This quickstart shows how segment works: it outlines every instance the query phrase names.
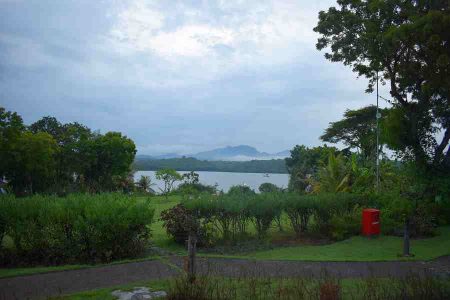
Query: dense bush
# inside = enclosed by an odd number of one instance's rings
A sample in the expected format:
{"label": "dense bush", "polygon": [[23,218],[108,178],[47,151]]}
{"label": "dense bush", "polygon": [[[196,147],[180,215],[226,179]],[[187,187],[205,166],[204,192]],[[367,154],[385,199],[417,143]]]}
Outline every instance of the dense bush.
{"label": "dense bush", "polygon": [[368,200],[362,196],[355,194],[347,193],[343,193],[327,194],[323,193],[316,195],[311,195],[315,204],[314,205],[314,217],[316,228],[320,233],[325,234],[331,236],[331,219],[335,216],[343,216],[352,212],[356,205],[363,206],[368,206]]}
{"label": "dense bush", "polygon": [[279,191],[283,190],[274,184],[266,182],[261,184],[258,189],[261,193],[270,193],[281,192]]}
{"label": "dense bush", "polygon": [[208,193],[213,194],[217,192],[217,188],[216,186],[208,185],[200,183],[181,183],[177,188],[175,192],[178,193],[183,194],[188,193],[198,193],[196,194],[204,193]]}
{"label": "dense bush", "polygon": [[297,193],[290,193],[284,195],[283,207],[290,220],[290,223],[298,238],[301,234],[301,233],[306,231],[312,214],[314,211],[315,203],[313,197],[304,195],[301,195]]}
{"label": "dense bush", "polygon": [[[281,192],[257,194],[248,189],[235,188],[231,193],[217,195],[205,194],[183,201],[183,205],[200,225],[199,236],[206,235],[209,242],[220,240],[228,242],[238,242],[249,238],[248,225],[253,224],[258,238],[264,238],[271,227],[284,216],[288,219],[292,229],[298,237],[304,234],[312,234],[334,240],[340,240],[359,234],[361,230],[362,209],[366,207],[381,208],[381,225],[383,234],[401,234],[404,224],[404,219],[414,207],[411,202],[401,197],[397,197],[393,194],[373,195],[360,195],[352,193],[330,193],[310,194],[288,193]],[[435,227],[434,217],[439,204],[423,203],[416,206],[414,217],[410,219],[411,229],[412,234],[416,236],[432,235]],[[168,225],[165,225],[169,234],[173,236],[176,241],[183,242],[187,237],[186,215],[181,210],[179,214],[166,214],[163,218]]]}
{"label": "dense bush", "polygon": [[262,194],[253,196],[249,201],[247,209],[248,215],[254,224],[257,231],[258,237],[262,238],[265,236],[273,221],[281,214],[282,208],[281,201],[279,193],[264,193]]}
{"label": "dense bush", "polygon": [[362,210],[357,204],[351,211],[345,212],[342,214],[334,214],[330,221],[330,236],[335,240],[342,240],[358,234],[361,232],[361,222]]}
{"label": "dense bush", "polygon": [[40,263],[53,264],[75,262],[84,262],[109,261],[122,258],[136,256],[144,250],[150,236],[149,226],[152,222],[153,212],[148,203],[119,194],[103,194],[94,196],[88,195],[71,195],[65,198],[60,198],[52,196],[36,196],[24,198],[0,197],[0,211],[6,212],[2,216],[5,227],[5,233],[13,242],[13,248],[4,249],[5,257],[4,264],[31,264]]}
{"label": "dense bush", "polygon": [[187,240],[191,232],[196,235],[199,245],[205,244],[206,240],[206,231],[202,228],[199,220],[194,216],[192,212],[187,209],[182,203],[161,212],[161,219],[163,222],[163,226],[166,230],[167,234],[173,237],[176,243],[184,244]]}
{"label": "dense bush", "polygon": [[[302,195],[297,193],[286,193],[278,192],[257,194],[250,190],[237,187],[230,193],[218,195],[204,195],[182,202],[198,220],[202,220],[203,224],[209,223],[215,230],[217,238],[227,241],[236,241],[248,237],[247,227],[249,222],[253,223],[259,238],[265,237],[272,224],[280,220],[283,213],[287,216],[294,232],[298,236],[310,229],[314,229],[319,233],[332,239],[342,239],[360,232],[361,225],[361,207],[368,204],[371,200],[364,197],[349,193],[319,194]],[[172,215],[169,224],[178,223],[177,230],[184,240],[186,233],[183,217],[179,216],[180,220],[176,221],[176,215]]]}

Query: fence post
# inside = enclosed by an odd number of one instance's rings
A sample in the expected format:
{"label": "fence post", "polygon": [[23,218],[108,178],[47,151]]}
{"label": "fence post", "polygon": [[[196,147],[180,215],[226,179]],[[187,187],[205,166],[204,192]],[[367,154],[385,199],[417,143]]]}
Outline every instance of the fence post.
{"label": "fence post", "polygon": [[191,283],[195,281],[196,271],[195,265],[196,253],[196,244],[197,240],[196,236],[192,233],[190,233],[188,239],[188,269],[188,279]]}

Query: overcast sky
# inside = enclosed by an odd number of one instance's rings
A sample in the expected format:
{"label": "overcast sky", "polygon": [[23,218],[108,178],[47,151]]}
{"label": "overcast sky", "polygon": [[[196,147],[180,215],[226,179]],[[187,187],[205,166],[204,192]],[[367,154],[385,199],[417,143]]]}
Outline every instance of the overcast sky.
{"label": "overcast sky", "polygon": [[334,1],[284,1],[280,0],[268,1],[170,1],[132,0],[128,1],[54,0],[0,0],[0,105],[21,114],[27,125],[46,115],[56,116],[61,122],[79,122],[101,132],[120,131],[135,141],[140,154],[159,154],[169,152],[190,153],[228,145],[248,144],[267,152],[276,152],[292,148],[295,144],[320,145],[319,137],[329,122],[338,120],[346,109],[358,108],[375,102],[375,96],[364,92],[367,82],[364,78],[357,79],[348,67],[325,60],[323,53],[315,50],[317,36],[312,29],[316,24],[318,12],[334,5]]}

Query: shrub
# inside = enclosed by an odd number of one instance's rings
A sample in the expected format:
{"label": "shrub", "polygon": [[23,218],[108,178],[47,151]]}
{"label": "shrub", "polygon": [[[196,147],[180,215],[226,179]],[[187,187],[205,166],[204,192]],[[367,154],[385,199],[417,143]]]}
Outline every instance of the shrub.
{"label": "shrub", "polygon": [[183,203],[199,218],[211,223],[223,239],[229,241],[234,241],[246,234],[246,227],[249,219],[248,210],[248,201],[256,194],[245,192],[241,193],[239,188],[232,193],[224,194],[218,196],[212,195],[204,195]]}
{"label": "shrub", "polygon": [[268,183],[263,183],[259,186],[258,190],[262,193],[275,193],[281,191],[281,189],[277,186],[274,184],[270,183],[266,182]]}
{"label": "shrub", "polygon": [[251,195],[255,194],[255,191],[250,188],[249,186],[245,185],[234,185],[229,188],[228,195],[237,195],[239,196],[245,194],[251,194]]}
{"label": "shrub", "polygon": [[128,257],[132,257],[142,253],[150,236],[149,226],[152,222],[153,212],[148,203],[120,194],[103,194],[99,195],[71,195],[65,198],[60,198],[52,196],[36,196],[18,199],[12,198],[0,198],[0,210],[5,210],[7,215],[5,233],[13,240],[13,249],[8,250],[10,263],[14,264],[18,262],[28,264],[42,263],[53,264],[76,262],[85,262],[108,261]]}
{"label": "shrub", "polygon": [[300,236],[303,231],[304,233],[307,229],[309,221],[314,209],[314,198],[310,196],[307,196],[294,193],[284,194],[284,209],[289,218],[291,225],[297,236]]}
{"label": "shrub", "polygon": [[314,208],[314,217],[316,224],[318,230],[322,233],[331,236],[331,220],[334,215],[341,216],[351,213],[356,205],[362,206],[366,206],[368,201],[364,199],[359,195],[348,193],[343,193],[327,194],[323,194],[313,195],[315,203]]}
{"label": "shrub", "polygon": [[277,216],[280,215],[281,209],[281,203],[279,199],[280,194],[274,193],[263,193],[265,194],[255,195],[249,200],[247,209],[249,217],[250,217],[255,225],[259,239],[265,236],[272,223]]}
{"label": "shrub", "polygon": [[197,195],[203,193],[215,194],[217,192],[217,188],[216,186],[201,184],[203,183],[181,183],[177,188],[176,193],[185,194],[190,194]]}
{"label": "shrub", "polygon": [[330,221],[330,229],[331,237],[336,240],[342,240],[350,237],[359,234],[361,230],[361,220],[362,210],[359,206],[355,206],[352,211],[341,214],[337,214],[333,215]]}
{"label": "shrub", "polygon": [[177,205],[161,212],[161,219],[163,222],[163,227],[165,228],[168,235],[172,236],[177,243],[184,244],[187,240],[190,233],[194,233],[197,237],[197,240],[200,245],[205,242],[206,232],[200,227],[200,223],[196,217],[182,204]]}

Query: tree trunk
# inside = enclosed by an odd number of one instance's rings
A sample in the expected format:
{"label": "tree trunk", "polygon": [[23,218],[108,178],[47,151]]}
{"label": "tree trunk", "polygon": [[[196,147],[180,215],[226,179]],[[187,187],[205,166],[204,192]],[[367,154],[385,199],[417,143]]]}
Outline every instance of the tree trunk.
{"label": "tree trunk", "polygon": [[407,217],[405,218],[404,229],[403,248],[403,256],[406,257],[410,256],[410,246],[409,227],[409,218]]}

